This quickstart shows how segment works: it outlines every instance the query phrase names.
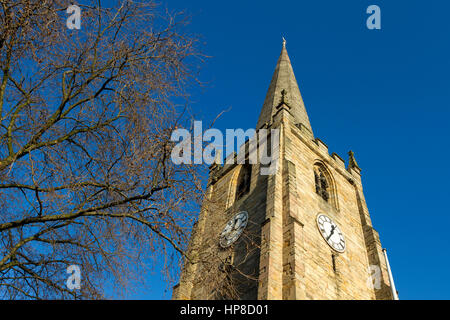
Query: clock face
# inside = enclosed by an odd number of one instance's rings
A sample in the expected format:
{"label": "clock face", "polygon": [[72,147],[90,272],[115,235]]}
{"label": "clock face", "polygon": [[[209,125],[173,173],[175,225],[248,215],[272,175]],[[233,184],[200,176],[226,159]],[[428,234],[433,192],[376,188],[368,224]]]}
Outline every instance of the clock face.
{"label": "clock face", "polygon": [[220,235],[219,242],[220,246],[224,248],[228,247],[236,241],[242,233],[246,226],[248,221],[248,216],[247,212],[243,211],[238,213],[230,220],[228,222],[224,228]]}
{"label": "clock face", "polygon": [[344,252],[346,247],[346,243],[345,242],[344,237],[340,229],[337,225],[332,219],[327,216],[323,214],[319,214],[317,217],[317,224],[320,232],[327,243],[335,250],[339,252]]}

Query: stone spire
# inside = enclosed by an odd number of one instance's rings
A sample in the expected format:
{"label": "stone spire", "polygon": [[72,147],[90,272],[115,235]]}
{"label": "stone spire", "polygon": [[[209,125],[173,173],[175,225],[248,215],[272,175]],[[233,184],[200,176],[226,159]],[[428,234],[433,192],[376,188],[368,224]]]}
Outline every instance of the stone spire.
{"label": "stone spire", "polygon": [[282,104],[287,105],[290,112],[294,118],[295,124],[301,123],[312,132],[312,130],[304,104],[291,64],[286,48],[286,41],[283,37],[283,43],[282,50],[275,69],[257,124],[257,130],[267,122],[271,122],[271,118],[276,112],[278,107]]}

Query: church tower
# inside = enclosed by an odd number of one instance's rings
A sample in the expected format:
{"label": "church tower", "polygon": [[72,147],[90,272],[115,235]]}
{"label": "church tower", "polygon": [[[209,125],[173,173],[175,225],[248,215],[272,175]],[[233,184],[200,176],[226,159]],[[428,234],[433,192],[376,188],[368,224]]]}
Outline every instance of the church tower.
{"label": "church tower", "polygon": [[[278,168],[273,174],[261,175],[262,164],[215,164],[211,166],[205,199],[197,222],[194,227],[179,284],[174,288],[173,299],[392,299],[396,297],[395,290],[391,289],[392,276],[376,230],[373,228],[363,192],[360,169],[351,150],[347,167],[344,160],[335,153],[329,154],[327,145],[314,135],[284,42],[255,130],[277,129],[279,134],[277,142]],[[246,160],[249,152],[246,147]]]}

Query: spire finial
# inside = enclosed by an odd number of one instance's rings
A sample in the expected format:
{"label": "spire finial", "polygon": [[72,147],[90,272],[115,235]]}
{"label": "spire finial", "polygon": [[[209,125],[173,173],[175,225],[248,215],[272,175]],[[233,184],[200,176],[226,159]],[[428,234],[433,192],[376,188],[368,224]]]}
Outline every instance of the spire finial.
{"label": "spire finial", "polygon": [[221,167],[222,162],[221,151],[216,149],[215,153],[215,157],[213,162],[210,166],[209,168],[212,172],[213,171]]}
{"label": "spire finial", "polygon": [[214,164],[218,165],[222,164],[222,159],[221,150],[217,150],[216,148],[216,152],[214,160]]}
{"label": "spire finial", "polygon": [[283,36],[282,39],[283,48],[286,48],[286,40]]}
{"label": "spire finial", "polygon": [[360,169],[356,161],[354,154],[354,152],[350,150],[348,153],[349,157],[349,167],[352,168],[356,168]]}

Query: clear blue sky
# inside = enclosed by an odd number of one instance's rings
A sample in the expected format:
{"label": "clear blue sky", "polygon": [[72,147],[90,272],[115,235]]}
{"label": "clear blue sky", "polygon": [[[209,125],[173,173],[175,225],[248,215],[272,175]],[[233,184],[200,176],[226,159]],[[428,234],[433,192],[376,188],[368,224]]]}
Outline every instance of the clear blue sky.
{"label": "clear blue sky", "polygon": [[[315,134],[329,146],[330,153],[335,152],[347,160],[347,151],[352,149],[362,170],[365,195],[375,229],[379,232],[383,247],[387,248],[400,299],[450,299],[450,249],[449,171],[450,67],[450,28],[449,23],[450,1],[367,1],[357,0],[335,1],[242,1],[197,1],[171,0],[165,5],[172,10],[186,9],[192,16],[191,31],[202,35],[204,53],[211,56],[203,68],[200,78],[211,83],[203,89],[193,92],[194,107],[198,120],[210,121],[220,112],[231,107],[214,125],[218,128],[254,128],[281,48],[281,36],[287,38],[287,47]],[[156,274],[150,279],[151,289],[133,298],[168,299],[172,293],[164,293],[164,285]],[[371,31],[366,28],[366,8],[373,3],[381,7],[382,29]]]}

